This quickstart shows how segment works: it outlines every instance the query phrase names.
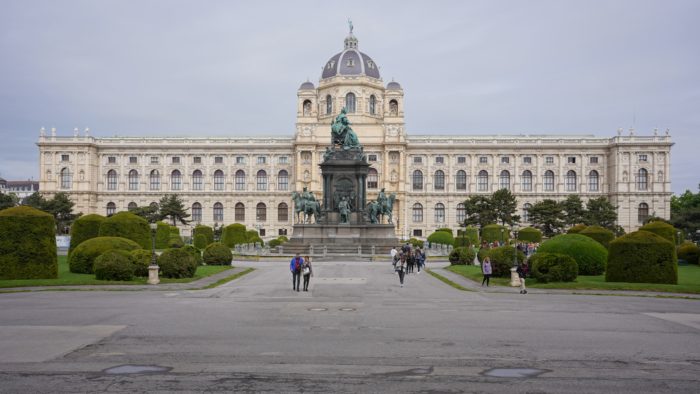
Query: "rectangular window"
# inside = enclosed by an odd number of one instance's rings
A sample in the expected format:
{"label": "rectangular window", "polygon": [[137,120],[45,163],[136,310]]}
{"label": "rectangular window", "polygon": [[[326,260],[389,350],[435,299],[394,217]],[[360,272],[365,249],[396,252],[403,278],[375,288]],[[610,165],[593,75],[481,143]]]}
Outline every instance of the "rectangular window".
{"label": "rectangular window", "polygon": [[501,157],[501,164],[508,164],[509,162],[509,157]]}
{"label": "rectangular window", "polygon": [[258,156],[257,159],[257,164],[265,164],[266,162],[266,157],[264,156]]}
{"label": "rectangular window", "polygon": [[262,237],[264,237],[266,233],[266,230],[261,228],[260,230],[259,228],[259,235]]}
{"label": "rectangular window", "polygon": [[245,157],[241,156],[237,156],[236,159],[236,164],[245,164]]}
{"label": "rectangular window", "polygon": [[172,157],[172,164],[180,164],[180,157],[176,156]]}
{"label": "rectangular window", "polygon": [[422,230],[420,229],[414,229],[413,232],[413,236],[420,237],[422,237]]}
{"label": "rectangular window", "polygon": [[528,156],[524,156],[526,157],[523,157],[523,164],[532,164],[532,157]]}
{"label": "rectangular window", "polygon": [[647,162],[648,160],[648,156],[645,154],[640,154],[639,157],[639,161],[642,162]]}
{"label": "rectangular window", "polygon": [[289,160],[288,161],[288,156],[280,156],[278,160],[278,163],[281,164],[288,164]]}
{"label": "rectangular window", "polygon": [[138,162],[137,157],[134,156],[130,156],[129,159],[129,163],[132,164],[137,164]]}
{"label": "rectangular window", "polygon": [[282,235],[286,236],[287,234],[287,229],[278,229],[278,235],[282,236]]}
{"label": "rectangular window", "polygon": [[461,156],[457,158],[457,163],[460,164],[465,164],[466,162],[466,157]]}
{"label": "rectangular window", "polygon": [[479,163],[483,164],[487,164],[488,162],[488,158],[485,156],[480,156],[479,159]]}
{"label": "rectangular window", "polygon": [[554,157],[550,156],[549,156],[545,158],[545,163],[548,164],[554,164]]}
{"label": "rectangular window", "polygon": [[159,162],[159,158],[154,156],[153,156],[151,157],[150,158],[150,162],[152,165],[156,164],[156,166]]}
{"label": "rectangular window", "polygon": [[576,157],[575,157],[569,156],[571,157],[567,157],[567,163],[570,164],[575,164],[576,162]]}
{"label": "rectangular window", "polygon": [[414,156],[413,159],[413,163],[416,164],[421,164],[422,162],[422,157],[420,156]]}
{"label": "rectangular window", "polygon": [[598,158],[597,156],[594,156],[590,157],[590,164],[598,164]]}
{"label": "rectangular window", "polygon": [[436,157],[435,158],[435,163],[438,164],[444,164],[444,157],[440,156]]}
{"label": "rectangular window", "polygon": [[218,156],[214,158],[214,163],[217,164],[223,164],[223,157],[219,156]]}
{"label": "rectangular window", "polygon": [[193,163],[196,164],[201,164],[202,162],[202,158],[200,156],[197,156],[193,157]]}
{"label": "rectangular window", "polygon": [[61,161],[65,162],[69,161],[69,155],[61,155]]}
{"label": "rectangular window", "polygon": [[377,155],[375,154],[372,154],[368,155],[368,161],[371,162],[376,162],[377,160]]}
{"label": "rectangular window", "polygon": [[108,164],[116,164],[116,157],[114,156],[109,156],[108,159]]}

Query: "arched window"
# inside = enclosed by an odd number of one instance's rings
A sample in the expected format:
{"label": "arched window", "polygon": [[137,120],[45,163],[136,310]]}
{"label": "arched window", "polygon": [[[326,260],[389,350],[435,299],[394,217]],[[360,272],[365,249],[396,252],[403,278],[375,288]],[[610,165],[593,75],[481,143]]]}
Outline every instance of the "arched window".
{"label": "arched window", "polygon": [[569,170],[566,175],[565,180],[566,191],[576,191],[577,187],[577,176],[575,171],[571,170]]}
{"label": "arched window", "polygon": [[106,206],[106,215],[109,216],[110,216],[116,213],[116,204],[113,202],[108,202]]}
{"label": "arched window", "polygon": [[69,168],[63,168],[60,172],[61,185],[61,189],[71,189],[72,185],[72,175]]}
{"label": "arched window", "polygon": [[280,170],[278,174],[278,190],[288,190],[289,182],[289,176],[287,171],[285,170]]}
{"label": "arched window", "polygon": [[243,203],[239,202],[235,204],[235,221],[238,222],[244,222],[245,220],[245,206]]}
{"label": "arched window", "polygon": [[218,202],[214,204],[213,209],[213,220],[216,222],[223,222],[224,218],[224,208],[222,203]]}
{"label": "arched window", "polygon": [[467,187],[467,179],[466,172],[462,170],[458,170],[456,174],[455,185],[456,183],[456,190],[461,190],[466,191]]}
{"label": "arched window", "polygon": [[523,206],[523,215],[522,220],[525,222],[529,222],[530,220],[530,214],[529,212],[532,207],[532,204],[528,203],[525,203]]}
{"label": "arched window", "polygon": [[202,172],[199,170],[195,170],[192,175],[192,190],[203,190],[203,179]]}
{"label": "arched window", "polygon": [[263,170],[258,170],[256,178],[257,190],[262,191],[267,190],[267,175],[265,171]]}
{"label": "arched window", "polygon": [[589,190],[587,191],[598,191],[599,189],[599,175],[597,171],[593,170],[589,172]]}
{"label": "arched window", "polygon": [[544,191],[554,191],[554,175],[553,171],[549,170],[547,170],[544,174]]}
{"label": "arched window", "polygon": [[350,92],[351,93],[347,93],[345,101],[345,106],[348,113],[355,113],[356,111],[356,97],[354,93]]}
{"label": "arched window", "polygon": [[150,190],[160,190],[160,175],[158,171],[159,170],[152,170],[149,176]]}
{"label": "arched window", "polygon": [[128,184],[129,190],[138,190],[139,188],[139,175],[137,170],[130,170],[128,174]]}
{"label": "arched window", "polygon": [[437,203],[434,208],[435,212],[435,222],[438,223],[444,223],[445,221],[445,208],[444,204],[440,203]]}
{"label": "arched window", "polygon": [[326,114],[328,115],[332,114],[332,97],[329,95],[327,95],[326,98]]}
{"label": "arched window", "polygon": [[193,203],[193,204],[191,208],[192,216],[192,221],[197,222],[201,222],[202,220],[202,207],[200,203],[197,202]]}
{"label": "arched window", "polygon": [[423,207],[420,203],[416,203],[413,205],[412,212],[412,216],[413,222],[418,223],[424,222],[423,221]]}
{"label": "arched window", "polygon": [[444,172],[441,170],[437,170],[434,175],[434,189],[437,190],[444,190],[445,188],[445,179]]}
{"label": "arched window", "polygon": [[648,186],[648,173],[646,169],[642,168],[640,168],[638,172],[637,179],[637,190],[642,191],[646,191]]}
{"label": "arched window", "polygon": [[257,204],[256,209],[256,221],[261,222],[265,222],[267,213],[266,208],[266,204],[265,204],[261,202]]}
{"label": "arched window", "polygon": [[523,191],[532,191],[532,172],[528,170],[525,170],[522,174],[521,182],[522,190]]}
{"label": "arched window", "polygon": [[133,201],[129,203],[127,209],[129,210],[127,211],[132,211],[138,208],[137,204]]}
{"label": "arched window", "polygon": [[224,173],[222,170],[216,170],[214,173],[214,190],[224,190],[224,182],[225,178]]}
{"label": "arched window", "polygon": [[643,223],[644,222],[648,219],[649,215],[649,207],[647,203],[640,203],[638,207],[638,219],[639,223]]}
{"label": "arched window", "polygon": [[489,189],[489,176],[487,171],[486,170],[482,170],[478,173],[477,180],[478,191],[488,191]]}
{"label": "arched window", "polygon": [[465,206],[463,203],[459,203],[456,208],[456,219],[458,224],[460,224],[464,222],[466,218],[466,211]]}
{"label": "arched window", "polygon": [[246,179],[245,172],[242,170],[238,170],[235,174],[235,189],[238,190],[245,190],[245,185]]}
{"label": "arched window", "polygon": [[378,173],[376,169],[372,168],[371,167],[368,171],[367,180],[367,188],[370,189],[377,189],[378,187]]}
{"label": "arched window", "polygon": [[288,205],[283,202],[278,205],[278,222],[287,222],[288,220],[289,214]]}
{"label": "arched window", "polygon": [[373,95],[371,95],[369,101],[369,112],[371,115],[375,115],[376,111],[376,97]]}
{"label": "arched window", "polygon": [[178,170],[173,170],[171,174],[171,190],[181,190],[182,181],[182,177],[180,171]]}
{"label": "arched window", "polygon": [[114,170],[109,170],[107,174],[107,189],[110,190],[116,190],[117,188],[117,172]]}
{"label": "arched window", "polygon": [[505,170],[504,170],[500,172],[499,181],[499,188],[502,189],[510,190],[510,175],[509,171]]}
{"label": "arched window", "polygon": [[399,115],[398,114],[398,104],[397,100],[392,99],[389,103],[389,109],[390,115],[395,116]]}
{"label": "arched window", "polygon": [[413,185],[413,190],[423,190],[423,175],[421,171],[416,169],[413,173],[412,181]]}

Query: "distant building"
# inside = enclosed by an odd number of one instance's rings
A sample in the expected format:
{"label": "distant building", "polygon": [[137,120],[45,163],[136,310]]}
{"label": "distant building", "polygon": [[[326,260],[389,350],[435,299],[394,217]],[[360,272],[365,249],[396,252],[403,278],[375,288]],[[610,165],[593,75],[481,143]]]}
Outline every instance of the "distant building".
{"label": "distant building", "polygon": [[39,181],[28,180],[24,181],[8,181],[0,178],[0,192],[6,193],[10,193],[15,194],[21,201],[25,198],[38,191],[39,191]]}

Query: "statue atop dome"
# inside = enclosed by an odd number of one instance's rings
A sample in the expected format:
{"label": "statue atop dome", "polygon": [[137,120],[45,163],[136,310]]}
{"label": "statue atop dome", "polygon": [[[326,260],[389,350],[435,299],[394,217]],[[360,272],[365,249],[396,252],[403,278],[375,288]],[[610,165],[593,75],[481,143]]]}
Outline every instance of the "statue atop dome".
{"label": "statue atop dome", "polygon": [[353,24],[350,18],[348,18],[349,32],[349,34],[353,35]]}

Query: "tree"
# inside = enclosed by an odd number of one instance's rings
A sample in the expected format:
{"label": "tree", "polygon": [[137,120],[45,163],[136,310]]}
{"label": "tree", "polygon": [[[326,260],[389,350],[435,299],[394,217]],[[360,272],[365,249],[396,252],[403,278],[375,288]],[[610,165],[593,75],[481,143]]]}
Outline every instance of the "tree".
{"label": "tree", "polygon": [[191,221],[185,220],[191,216],[187,211],[182,200],[175,194],[164,196],[160,201],[159,205],[160,207],[160,221],[168,217],[171,221],[173,226],[176,226],[178,221],[184,225],[186,225]]}
{"label": "tree", "polygon": [[564,213],[561,204],[551,199],[546,199],[535,203],[529,211],[530,215],[530,220],[534,227],[538,228],[545,236],[550,237],[562,231],[564,224]]}
{"label": "tree", "polygon": [[617,211],[617,207],[612,205],[607,199],[606,197],[601,197],[597,198],[591,199],[586,203],[586,211],[585,221],[587,225],[596,225],[615,231],[616,229],[616,223],[618,218]]}
{"label": "tree", "polygon": [[514,195],[508,189],[499,189],[498,191],[494,192],[491,198],[491,203],[492,209],[497,221],[500,221],[503,226],[507,224],[511,226],[520,221],[520,215],[513,215],[517,210],[517,201]]}
{"label": "tree", "polygon": [[47,202],[41,193],[35,192],[23,200],[22,205],[29,206],[41,210],[45,210]]}
{"label": "tree", "polygon": [[0,210],[7,208],[10,208],[18,205],[19,201],[18,197],[14,194],[12,193],[6,194],[0,193]]}
{"label": "tree", "polygon": [[74,214],[73,211],[74,204],[70,199],[67,193],[63,192],[56,193],[51,199],[47,199],[37,191],[23,200],[23,205],[27,205],[51,214],[55,220],[58,234],[63,233],[66,228],[71,225],[73,221],[82,215],[82,213]]}
{"label": "tree", "polygon": [[479,225],[483,227],[489,224],[495,223],[496,219],[497,219],[494,211],[492,201],[490,197],[476,195],[471,197],[464,202],[465,208],[465,223],[468,225]]}
{"label": "tree", "polygon": [[160,220],[160,216],[159,207],[156,205],[146,205],[148,206],[143,206],[130,209],[129,211],[132,213],[145,219],[150,223],[156,222]]}
{"label": "tree", "polygon": [[579,196],[580,195],[569,195],[566,200],[562,201],[561,203],[564,214],[564,221],[565,225],[570,226],[575,226],[573,225],[584,223],[585,217],[586,212],[583,206],[583,203]]}
{"label": "tree", "polygon": [[697,193],[693,193],[689,190],[687,190],[679,196],[671,196],[671,218],[670,222],[677,228],[692,236],[697,236],[697,230],[700,230],[700,191]]}

